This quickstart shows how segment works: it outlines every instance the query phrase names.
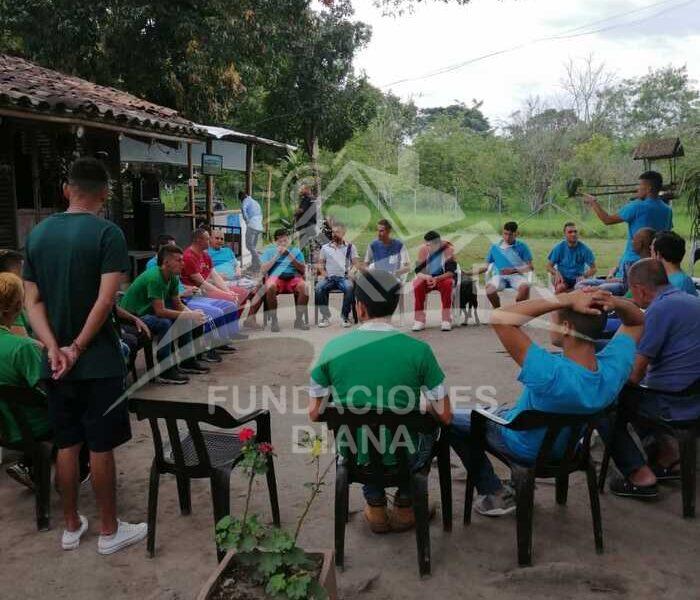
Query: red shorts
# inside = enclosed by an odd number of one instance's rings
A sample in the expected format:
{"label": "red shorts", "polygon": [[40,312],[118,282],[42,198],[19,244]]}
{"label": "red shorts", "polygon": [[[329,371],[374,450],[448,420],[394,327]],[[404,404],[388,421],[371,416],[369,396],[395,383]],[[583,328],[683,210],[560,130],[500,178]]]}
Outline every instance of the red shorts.
{"label": "red shorts", "polygon": [[266,284],[269,286],[273,284],[276,286],[278,294],[292,294],[296,292],[296,289],[300,283],[303,284],[305,280],[300,276],[297,275],[290,279],[284,279],[274,276],[267,277]]}

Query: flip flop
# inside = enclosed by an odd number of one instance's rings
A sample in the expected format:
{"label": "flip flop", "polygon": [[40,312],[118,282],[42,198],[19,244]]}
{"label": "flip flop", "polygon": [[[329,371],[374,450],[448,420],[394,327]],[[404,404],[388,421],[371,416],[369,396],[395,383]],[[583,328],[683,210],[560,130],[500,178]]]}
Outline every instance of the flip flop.
{"label": "flip flop", "polygon": [[627,478],[619,478],[610,482],[609,487],[610,491],[615,495],[624,497],[647,498],[653,498],[658,496],[658,489],[656,484],[652,485],[642,486],[635,485]]}
{"label": "flip flop", "polygon": [[651,468],[655,475],[658,481],[664,481],[679,480],[681,479],[681,475],[679,470],[673,470],[680,465],[680,460],[677,460],[667,467],[663,467],[659,465],[656,465]]}

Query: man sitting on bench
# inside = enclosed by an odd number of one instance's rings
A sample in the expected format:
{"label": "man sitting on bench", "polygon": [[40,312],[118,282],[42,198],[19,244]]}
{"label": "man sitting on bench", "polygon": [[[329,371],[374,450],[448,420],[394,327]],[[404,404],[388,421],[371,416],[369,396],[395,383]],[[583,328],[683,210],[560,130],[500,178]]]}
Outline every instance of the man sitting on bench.
{"label": "man sitting on bench", "polygon": [[[499,407],[495,413],[509,422],[523,411],[530,410],[556,413],[593,414],[614,402],[632,370],[636,343],[642,332],[644,315],[633,303],[602,290],[580,290],[561,294],[552,298],[527,300],[493,312],[491,323],[503,346],[521,369],[518,379],[525,387],[514,407]],[[478,513],[489,516],[500,516],[515,510],[515,499],[509,486],[504,486],[495,474],[486,455],[479,457],[481,468],[474,476],[479,497],[474,505]],[[490,446],[527,463],[534,463],[544,438],[545,430],[516,431],[502,428],[489,420],[485,436]],[[455,410],[451,428],[451,444],[467,468],[470,464],[470,450],[471,416],[469,411]],[[522,328],[525,324],[548,313],[553,313],[551,335],[552,343],[563,348],[563,355],[553,354],[531,340]],[[605,321],[604,311],[613,310],[621,317],[623,325],[604,350],[596,354],[594,341],[600,337]],[[555,457],[564,454],[565,435],[560,435],[554,447]]]}
{"label": "man sitting on bench", "polygon": [[[644,332],[639,343],[630,382],[642,387],[626,387],[620,397],[620,404],[633,405],[635,414],[652,419],[689,420],[700,418],[700,299],[670,285],[663,263],[653,259],[642,259],[629,269],[628,279],[634,302],[646,310]],[[658,436],[654,462],[649,465],[626,428],[616,434],[611,449],[611,456],[624,478],[611,481],[610,490],[620,496],[652,497],[658,494],[656,481],[680,478],[676,468],[679,461],[678,447],[671,440]],[[637,427],[637,432],[642,439],[655,432]]]}

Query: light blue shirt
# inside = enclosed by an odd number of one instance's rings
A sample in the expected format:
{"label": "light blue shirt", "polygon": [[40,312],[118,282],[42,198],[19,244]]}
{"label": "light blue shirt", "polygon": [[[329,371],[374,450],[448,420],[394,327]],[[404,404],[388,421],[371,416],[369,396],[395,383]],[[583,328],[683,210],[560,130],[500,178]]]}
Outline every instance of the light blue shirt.
{"label": "light blue shirt", "polygon": [[694,296],[698,296],[698,292],[692,279],[684,271],[679,271],[668,276],[669,281],[672,286]]}
{"label": "light blue shirt", "polygon": [[648,198],[644,200],[635,199],[629,202],[619,210],[618,214],[628,225],[628,236],[621,262],[635,262],[640,259],[639,255],[633,250],[632,239],[636,232],[643,228],[648,227],[657,231],[672,230],[673,226],[672,211],[671,207],[659,198]]}
{"label": "light blue shirt", "polygon": [[[300,249],[296,247],[288,247],[289,255],[277,260],[268,273],[270,276],[291,278],[295,275],[301,275],[291,261],[290,255],[300,262],[304,264],[304,256]],[[265,263],[273,259],[277,253],[277,247],[274,243],[265,248],[260,258],[261,262]]]}
{"label": "light blue shirt", "polygon": [[528,245],[517,239],[513,245],[503,248],[501,242],[492,245],[486,258],[486,263],[493,264],[497,272],[507,268],[517,268],[525,265],[532,260],[532,255]]}
{"label": "light blue shirt", "polygon": [[[518,379],[525,386],[516,404],[504,417],[510,421],[523,411],[532,410],[557,413],[578,414],[592,414],[598,412],[613,403],[630,375],[635,357],[635,342],[627,334],[618,333],[597,356],[597,371],[592,371],[559,354],[552,354],[534,343],[529,347]],[[544,429],[524,431],[515,431],[503,428],[502,432],[505,443],[513,455],[527,461],[535,461],[545,434]],[[565,450],[567,431],[562,431],[554,446],[554,457],[561,457]]]}
{"label": "light blue shirt", "polygon": [[573,280],[583,275],[587,267],[593,265],[595,261],[594,254],[585,243],[578,241],[572,248],[566,240],[561,240],[550,252],[548,259],[552,264],[556,266],[560,274],[566,279]]}
{"label": "light blue shirt", "polygon": [[234,279],[238,262],[231,248],[227,246],[223,246],[217,250],[209,248],[208,252],[213,263],[215,270],[226,279]]}
{"label": "light blue shirt", "polygon": [[242,202],[241,210],[243,218],[249,228],[258,231],[263,231],[262,210],[259,203],[249,196],[247,196]]}

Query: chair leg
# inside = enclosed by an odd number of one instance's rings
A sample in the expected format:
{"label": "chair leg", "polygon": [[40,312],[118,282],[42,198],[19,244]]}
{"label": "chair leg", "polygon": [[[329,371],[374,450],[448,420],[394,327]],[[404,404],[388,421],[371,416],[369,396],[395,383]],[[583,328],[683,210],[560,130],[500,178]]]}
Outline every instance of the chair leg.
{"label": "chair leg", "polygon": [[696,455],[696,439],[693,431],[688,431],[678,436],[680,451],[682,494],[683,512],[683,518],[695,518],[696,469],[697,458]]}
{"label": "chair leg", "polygon": [[147,546],[147,550],[149,557],[153,558],[155,553],[155,542],[159,485],[160,475],[154,462],[151,468],[149,483],[148,510],[147,525],[148,525]]}
{"label": "chair leg", "polygon": [[[210,481],[215,525],[223,518],[230,514],[230,470],[213,470]],[[217,559],[220,563],[225,555],[225,553],[217,547]]]}
{"label": "chair leg", "polygon": [[191,483],[189,477],[182,475],[176,475],[179,503],[181,511],[181,515],[191,515]]}
{"label": "chair leg", "polygon": [[273,522],[276,527],[280,527],[281,525],[280,513],[276,480],[273,457],[269,456],[267,460],[268,466],[266,475]]}
{"label": "chair leg", "polygon": [[347,467],[343,465],[336,465],[336,472],[335,495],[335,564],[340,569],[344,569],[344,552],[345,530],[349,508],[348,510],[349,488],[349,477]]}
{"label": "chair leg", "polygon": [[48,531],[50,527],[50,502],[51,480],[51,450],[44,444],[40,444],[35,454],[35,470],[34,474],[36,511],[37,527],[38,531]]}
{"label": "chair leg", "polygon": [[514,468],[512,473],[516,496],[517,543],[518,547],[518,560],[519,566],[523,567],[532,565],[532,540],[533,518],[534,496],[534,471],[527,469]]}
{"label": "chair leg", "polygon": [[556,478],[556,503],[559,505],[566,505],[568,497],[569,479],[568,474],[564,474]]}
{"label": "chair leg", "polygon": [[438,453],[438,470],[440,483],[441,501],[441,509],[443,520],[443,530],[447,532],[452,531],[452,523],[453,519],[452,510],[452,486],[450,456],[450,448],[444,436],[444,432],[442,432],[442,436],[439,441],[440,447]]}
{"label": "chair leg", "polygon": [[420,576],[430,575],[431,571],[431,555],[429,529],[428,488],[428,480],[427,473],[421,472],[413,473],[412,479],[413,505],[414,509],[419,572]]}
{"label": "chair leg", "polygon": [[593,524],[595,546],[597,554],[602,554],[604,549],[603,543],[602,522],[599,493],[597,484],[595,466],[593,462],[589,457],[588,465],[586,470],[587,482],[591,512]]}
{"label": "chair leg", "polygon": [[359,322],[356,305],[355,301],[353,301],[352,304],[352,313],[355,325],[356,324],[360,323]]}
{"label": "chair leg", "polygon": [[598,488],[600,493],[603,494],[605,491],[605,487],[611,454],[610,450],[611,446],[611,443],[606,443],[605,447],[598,478]]}

